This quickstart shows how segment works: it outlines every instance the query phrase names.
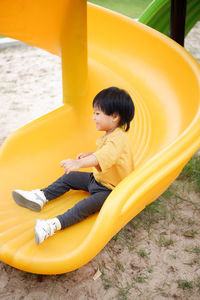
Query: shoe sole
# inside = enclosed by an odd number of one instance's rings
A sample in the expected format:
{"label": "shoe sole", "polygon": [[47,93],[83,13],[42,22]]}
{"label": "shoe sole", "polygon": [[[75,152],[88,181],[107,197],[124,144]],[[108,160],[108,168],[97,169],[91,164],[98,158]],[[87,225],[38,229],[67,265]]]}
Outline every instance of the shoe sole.
{"label": "shoe sole", "polygon": [[40,243],[38,234],[36,230],[37,225],[38,221],[36,221],[35,230],[35,243],[38,244]]}
{"label": "shoe sole", "polygon": [[38,212],[41,211],[41,206],[38,204],[32,201],[25,198],[17,192],[15,191],[13,191],[12,194],[13,197],[15,202],[19,205],[26,208],[30,209],[30,210]]}

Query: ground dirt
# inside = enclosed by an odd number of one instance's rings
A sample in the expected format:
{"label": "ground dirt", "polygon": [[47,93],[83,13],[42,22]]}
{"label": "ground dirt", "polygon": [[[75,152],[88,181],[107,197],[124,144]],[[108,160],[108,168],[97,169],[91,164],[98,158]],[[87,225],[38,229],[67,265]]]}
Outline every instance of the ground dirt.
{"label": "ground dirt", "polygon": [[[0,300],[61,300],[65,299],[74,300],[100,300],[121,299],[140,300],[185,299],[196,300],[200,299],[200,243],[199,232],[200,204],[199,199],[200,191],[195,189],[186,179],[178,178],[162,196],[149,206],[123,228],[91,262],[75,271],[65,274],[54,276],[46,276],[27,273],[16,269],[0,261]],[[30,121],[61,105],[62,97],[60,59],[41,50],[25,45],[5,49],[0,51],[0,101],[1,105],[0,114],[0,143],[1,145],[8,134]],[[185,43],[186,48],[200,63],[200,21],[193,29],[188,36]],[[99,269],[101,276],[94,281],[93,277]]]}

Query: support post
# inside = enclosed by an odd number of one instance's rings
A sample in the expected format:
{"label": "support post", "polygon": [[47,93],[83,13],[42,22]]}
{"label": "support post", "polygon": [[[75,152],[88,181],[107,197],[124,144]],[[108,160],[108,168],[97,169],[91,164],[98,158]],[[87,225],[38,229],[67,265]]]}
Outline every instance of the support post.
{"label": "support post", "polygon": [[186,17],[187,0],[171,0],[171,13],[170,32],[170,37],[177,42],[182,46],[184,46],[185,29]]}
{"label": "support post", "polygon": [[71,105],[76,106],[80,104],[81,99],[85,94],[87,90],[88,70],[88,64],[87,41],[87,0],[72,0],[74,1],[69,1],[66,19],[62,29],[61,36],[61,48],[62,70],[63,94],[63,103],[66,104],[67,103]]}

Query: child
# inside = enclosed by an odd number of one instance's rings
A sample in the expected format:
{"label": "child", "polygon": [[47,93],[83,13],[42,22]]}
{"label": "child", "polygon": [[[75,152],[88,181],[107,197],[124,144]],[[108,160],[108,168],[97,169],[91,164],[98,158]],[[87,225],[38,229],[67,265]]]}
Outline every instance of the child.
{"label": "child", "polygon": [[[135,109],[132,99],[126,91],[115,87],[110,87],[97,94],[93,101],[94,114],[93,118],[98,131],[105,131],[105,134],[97,140],[97,152],[81,153],[75,159],[68,159],[61,161],[61,165],[65,170],[65,174],[49,186],[47,188],[30,191],[17,190],[13,191],[13,198],[17,204],[35,211],[40,211],[45,203],[62,195],[71,189],[76,190],[83,190],[89,192],[90,196],[77,203],[75,206],[68,210],[63,214],[52,219],[44,220],[37,220],[35,227],[35,238],[36,244],[42,243],[47,237],[52,235],[58,230],[63,229],[76,223],[86,218],[92,214],[99,211],[107,197],[119,182],[131,172],[134,168],[133,158],[131,149],[127,134],[125,132],[129,130],[130,124],[134,116]],[[93,167],[93,173],[73,171],[86,167]]]}

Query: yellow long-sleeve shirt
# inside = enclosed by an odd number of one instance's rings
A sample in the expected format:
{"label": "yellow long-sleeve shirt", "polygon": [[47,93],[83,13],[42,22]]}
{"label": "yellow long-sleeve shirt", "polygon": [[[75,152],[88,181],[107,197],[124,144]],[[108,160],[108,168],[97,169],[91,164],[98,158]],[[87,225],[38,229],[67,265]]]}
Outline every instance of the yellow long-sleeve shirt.
{"label": "yellow long-sleeve shirt", "polygon": [[103,185],[112,190],[113,190],[118,183],[127,176],[130,172],[134,170],[134,165],[133,156],[129,139],[127,133],[121,127],[117,127],[114,131],[107,135],[99,138],[97,141],[97,151],[93,153],[96,157],[99,163],[101,169],[94,167],[93,172],[95,179]]}

